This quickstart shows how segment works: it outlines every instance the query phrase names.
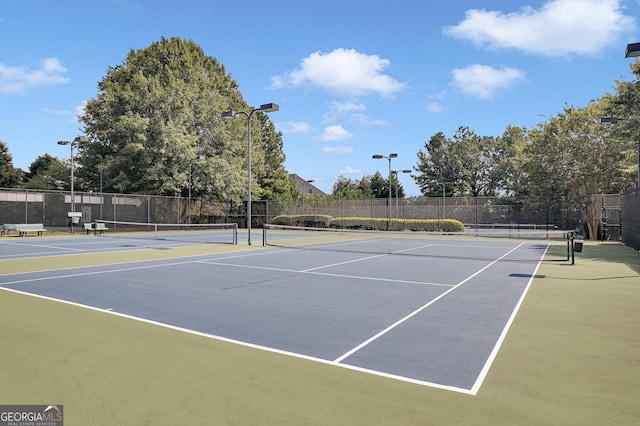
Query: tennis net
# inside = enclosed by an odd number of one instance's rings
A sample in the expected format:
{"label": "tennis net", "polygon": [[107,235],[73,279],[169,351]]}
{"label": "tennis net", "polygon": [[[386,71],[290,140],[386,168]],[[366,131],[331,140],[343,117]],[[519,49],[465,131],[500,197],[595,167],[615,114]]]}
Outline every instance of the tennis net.
{"label": "tennis net", "polygon": [[546,261],[570,261],[572,253],[571,233],[561,231],[546,231],[538,233],[528,233],[528,238],[510,239],[501,234],[496,235],[477,235],[472,231],[460,233],[434,233],[407,231],[380,231],[305,227],[265,224],[263,228],[263,245],[304,250],[337,251],[378,254],[404,255],[467,259],[513,261],[533,262]]}
{"label": "tennis net", "polygon": [[132,222],[120,221],[98,220],[96,222],[97,226],[86,231],[89,232],[100,233],[112,237],[123,237],[141,239],[150,239],[174,241],[178,241],[196,244],[237,244],[237,238],[238,228],[236,223],[208,224],[175,224]]}

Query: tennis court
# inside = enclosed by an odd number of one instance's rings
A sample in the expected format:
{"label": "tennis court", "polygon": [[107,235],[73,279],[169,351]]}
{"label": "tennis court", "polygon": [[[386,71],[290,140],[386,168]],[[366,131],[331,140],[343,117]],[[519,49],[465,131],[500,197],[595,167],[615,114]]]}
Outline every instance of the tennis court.
{"label": "tennis court", "polygon": [[[0,281],[2,288],[55,299],[242,344],[410,382],[471,394],[477,393],[545,253],[548,245],[546,241],[515,241],[503,239],[413,239],[401,234],[398,238],[378,234],[373,238],[353,238],[352,234],[308,239],[284,230],[270,239],[283,247],[246,247],[241,251],[137,262],[134,250],[128,262],[2,275]],[[0,241],[0,258],[58,255],[150,248],[170,249],[187,243],[162,239],[144,239],[88,236],[54,238],[5,238]]]}

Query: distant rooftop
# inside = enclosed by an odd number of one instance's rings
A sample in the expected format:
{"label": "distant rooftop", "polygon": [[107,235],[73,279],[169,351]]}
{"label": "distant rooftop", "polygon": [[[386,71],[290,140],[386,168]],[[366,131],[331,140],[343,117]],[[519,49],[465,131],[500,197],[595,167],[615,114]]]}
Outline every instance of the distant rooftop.
{"label": "distant rooftop", "polygon": [[328,195],[311,183],[314,182],[303,178],[296,174],[289,174],[289,178],[295,183],[301,193],[307,195]]}

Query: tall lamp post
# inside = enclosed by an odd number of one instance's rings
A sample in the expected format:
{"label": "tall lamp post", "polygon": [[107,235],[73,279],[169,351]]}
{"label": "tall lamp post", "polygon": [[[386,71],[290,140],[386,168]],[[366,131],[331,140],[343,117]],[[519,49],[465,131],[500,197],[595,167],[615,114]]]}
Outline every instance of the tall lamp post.
{"label": "tall lamp post", "polygon": [[[71,212],[75,212],[75,205],[74,182],[74,160],[73,149],[79,145],[79,143],[88,142],[88,138],[83,136],[79,136],[72,141],[57,141],[58,145],[70,145],[70,167],[71,173],[70,180],[71,202]],[[74,219],[75,218],[71,217],[71,233],[74,233]]]}
{"label": "tall lamp post", "polygon": [[[399,198],[399,194],[398,190],[399,182],[396,182],[395,192],[396,198],[396,218],[400,217],[399,216],[398,212],[399,208],[399,202],[398,204]],[[393,170],[392,173],[396,178],[397,180],[398,173],[411,173],[412,171],[408,169],[403,169],[405,170]]]}
{"label": "tall lamp post", "polygon": [[443,207],[443,220],[446,219],[446,194],[445,189],[447,184],[451,184],[454,182],[450,182],[449,181],[445,182],[437,182],[437,185],[442,185],[442,189]]}
{"label": "tall lamp post", "polygon": [[391,164],[391,160],[398,157],[398,153],[391,153],[387,156],[377,154],[372,156],[373,159],[381,159],[385,158],[388,159],[389,167],[389,182],[388,203],[388,230],[391,231],[391,199],[392,201],[391,192],[391,181],[392,173]]}
{"label": "tall lamp post", "polygon": [[190,224],[191,222],[191,211],[192,189],[192,165],[194,161],[204,160],[206,158],[205,157],[201,155],[199,156],[194,158],[189,161],[188,178],[188,206],[187,223]]}
{"label": "tall lamp post", "polygon": [[251,211],[251,140],[251,118],[256,111],[268,112],[274,112],[279,111],[279,105],[274,103],[262,104],[259,108],[256,108],[249,112],[231,110],[222,113],[222,118],[233,119],[238,118],[242,115],[246,116],[247,120],[248,136],[248,187],[247,210],[247,221],[248,245],[251,245],[251,220],[252,216]]}
{"label": "tall lamp post", "polygon": [[102,212],[103,200],[103,194],[102,196],[103,190],[103,156],[100,154],[94,154],[96,155],[91,155],[88,157],[93,158],[99,158],[100,162],[99,180],[100,200],[100,218],[101,220],[103,216]]}
{"label": "tall lamp post", "polygon": [[[631,43],[627,45],[625,52],[625,58],[635,58],[640,57],[640,43]],[[640,141],[638,141],[638,176],[637,189],[640,189]],[[613,122],[617,122],[617,120]]]}

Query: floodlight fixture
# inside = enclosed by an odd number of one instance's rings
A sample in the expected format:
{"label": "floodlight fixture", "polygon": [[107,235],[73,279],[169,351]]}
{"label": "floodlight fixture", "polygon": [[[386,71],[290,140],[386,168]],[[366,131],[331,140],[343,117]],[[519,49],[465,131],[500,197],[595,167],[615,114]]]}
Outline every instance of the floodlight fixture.
{"label": "floodlight fixture", "polygon": [[640,43],[631,43],[627,45],[625,52],[625,58],[629,58],[638,57],[640,56]]}

